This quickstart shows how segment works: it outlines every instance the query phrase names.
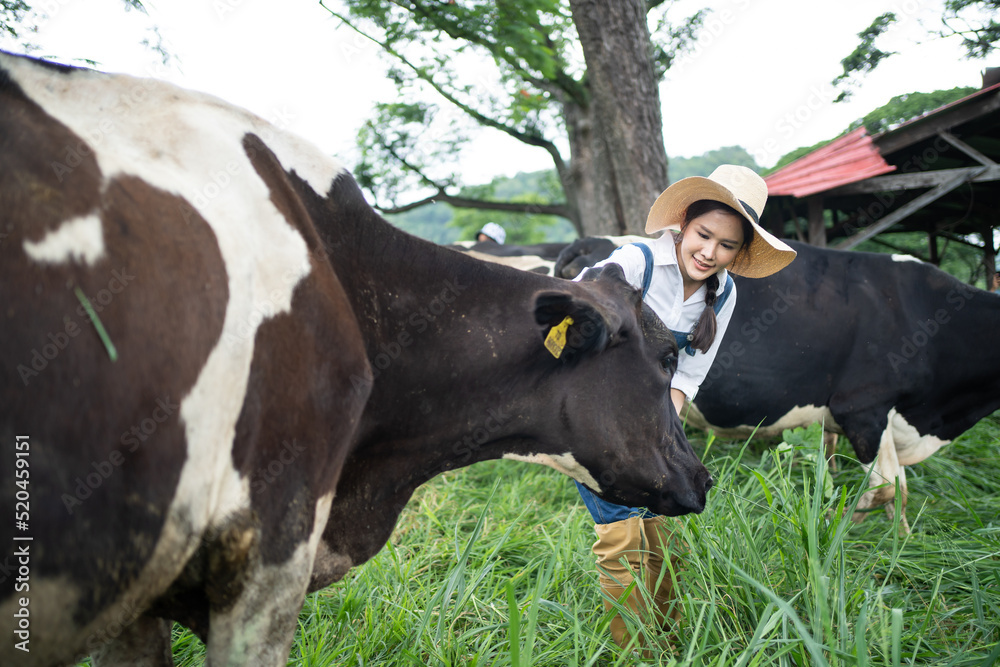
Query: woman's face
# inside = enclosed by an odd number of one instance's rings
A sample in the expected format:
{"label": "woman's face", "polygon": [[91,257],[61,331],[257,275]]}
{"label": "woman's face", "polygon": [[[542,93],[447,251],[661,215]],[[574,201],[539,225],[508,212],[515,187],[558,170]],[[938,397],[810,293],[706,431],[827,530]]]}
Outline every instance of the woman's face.
{"label": "woman's face", "polygon": [[713,210],[691,220],[683,230],[678,248],[678,260],[682,275],[686,282],[702,282],[712,275],[726,268],[733,262],[742,246],[744,238],[742,221],[739,217],[726,211]]}

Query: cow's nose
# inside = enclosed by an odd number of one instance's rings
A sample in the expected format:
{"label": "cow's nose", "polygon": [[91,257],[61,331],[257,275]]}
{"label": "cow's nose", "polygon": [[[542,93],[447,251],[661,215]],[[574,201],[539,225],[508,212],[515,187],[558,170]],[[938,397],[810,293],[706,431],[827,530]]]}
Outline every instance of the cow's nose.
{"label": "cow's nose", "polygon": [[714,480],[711,475],[712,474],[709,474],[706,480],[705,484],[705,488],[706,494],[714,485]]}

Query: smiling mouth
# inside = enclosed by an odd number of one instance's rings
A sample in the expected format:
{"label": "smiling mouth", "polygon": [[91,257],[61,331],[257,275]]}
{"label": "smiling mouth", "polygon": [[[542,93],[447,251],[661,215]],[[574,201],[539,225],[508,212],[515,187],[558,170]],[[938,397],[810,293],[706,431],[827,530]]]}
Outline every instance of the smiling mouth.
{"label": "smiling mouth", "polygon": [[711,270],[711,266],[695,258],[693,258],[696,266],[702,270],[705,271]]}

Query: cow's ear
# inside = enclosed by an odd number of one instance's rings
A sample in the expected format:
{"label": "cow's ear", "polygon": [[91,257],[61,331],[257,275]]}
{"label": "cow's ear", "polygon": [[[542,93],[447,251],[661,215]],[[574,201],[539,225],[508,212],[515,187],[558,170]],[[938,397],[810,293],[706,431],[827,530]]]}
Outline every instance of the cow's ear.
{"label": "cow's ear", "polygon": [[567,292],[554,291],[538,293],[535,302],[535,319],[540,328],[542,343],[549,354],[558,359],[568,362],[575,361],[590,351],[601,351],[606,347],[609,339],[609,327],[605,317],[592,303],[582,300]]}

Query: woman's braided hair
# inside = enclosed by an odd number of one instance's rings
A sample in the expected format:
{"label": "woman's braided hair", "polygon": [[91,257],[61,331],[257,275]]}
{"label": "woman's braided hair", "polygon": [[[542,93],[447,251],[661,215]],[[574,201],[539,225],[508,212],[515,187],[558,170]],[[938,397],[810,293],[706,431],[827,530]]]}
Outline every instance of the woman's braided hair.
{"label": "woman's braided hair", "polygon": [[[692,333],[691,347],[704,353],[708,351],[714,341],[717,330],[717,322],[714,307],[716,302],[720,284],[718,273],[710,276],[705,282],[706,290],[705,307]],[[691,221],[705,214],[716,210],[730,213],[742,221],[744,240],[739,252],[744,252],[748,249],[753,238],[753,229],[749,221],[742,215],[731,207],[721,202],[710,200],[698,200],[690,205],[686,211],[682,228],[682,232]]]}

